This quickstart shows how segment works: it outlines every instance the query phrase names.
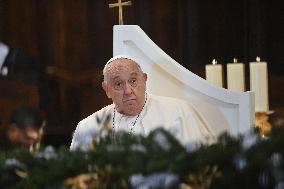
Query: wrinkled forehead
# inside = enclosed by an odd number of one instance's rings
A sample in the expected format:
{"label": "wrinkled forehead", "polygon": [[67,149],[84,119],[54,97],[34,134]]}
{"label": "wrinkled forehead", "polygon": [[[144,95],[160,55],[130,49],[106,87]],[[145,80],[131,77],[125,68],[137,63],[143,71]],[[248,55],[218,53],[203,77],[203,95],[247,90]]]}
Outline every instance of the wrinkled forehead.
{"label": "wrinkled forehead", "polygon": [[106,76],[111,79],[121,75],[128,74],[136,74],[143,73],[139,65],[140,64],[138,64],[132,60],[123,58],[119,59],[114,60],[108,64],[105,71],[106,71]]}

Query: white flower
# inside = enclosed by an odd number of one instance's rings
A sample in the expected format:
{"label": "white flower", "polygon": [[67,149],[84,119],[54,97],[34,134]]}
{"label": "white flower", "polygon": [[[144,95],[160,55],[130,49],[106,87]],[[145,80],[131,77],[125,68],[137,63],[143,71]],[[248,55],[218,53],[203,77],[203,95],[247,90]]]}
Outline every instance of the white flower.
{"label": "white flower", "polygon": [[130,150],[132,151],[136,151],[144,153],[148,152],[147,151],[147,149],[145,148],[146,147],[140,144],[133,144],[130,146]]}
{"label": "white flower", "polygon": [[186,151],[189,153],[191,153],[199,149],[200,148],[202,144],[197,142],[189,142],[191,143],[186,143],[185,146]]}
{"label": "white flower", "polygon": [[279,153],[273,153],[270,158],[270,161],[274,168],[275,167],[279,167],[281,165],[282,161],[282,155]]}
{"label": "white flower", "polygon": [[247,160],[240,156],[236,156],[238,157],[234,158],[234,161],[233,161],[235,165],[235,167],[236,167],[238,171],[242,171],[247,165]]}
{"label": "white flower", "polygon": [[164,150],[169,151],[171,147],[171,145],[164,134],[162,132],[159,132],[155,133],[155,134],[153,138],[156,143]]}
{"label": "white flower", "polygon": [[46,147],[45,147],[43,151],[38,153],[36,156],[36,157],[45,159],[46,160],[56,159],[58,156],[55,151],[53,147],[52,146],[48,146]]}
{"label": "white flower", "polygon": [[248,132],[248,133],[244,135],[244,137],[242,141],[242,145],[245,150],[247,150],[257,143],[258,141],[259,143],[260,139],[258,135],[257,135],[252,131]]}
{"label": "white flower", "polygon": [[21,163],[21,162],[14,158],[8,158],[10,159],[6,159],[4,164],[6,168],[15,168],[13,167],[24,169],[26,168],[25,164]]}
{"label": "white flower", "polygon": [[142,174],[135,174],[131,176],[129,180],[130,180],[130,184],[134,187],[136,187],[141,184],[144,180],[144,178]]}
{"label": "white flower", "polygon": [[148,176],[143,177],[141,174],[136,174],[131,176],[130,179],[130,183],[133,188],[138,189],[144,189],[161,188],[165,188],[165,189],[169,188],[173,188],[178,182],[178,176],[172,173],[166,172],[162,172],[164,173],[158,173],[152,174]]}

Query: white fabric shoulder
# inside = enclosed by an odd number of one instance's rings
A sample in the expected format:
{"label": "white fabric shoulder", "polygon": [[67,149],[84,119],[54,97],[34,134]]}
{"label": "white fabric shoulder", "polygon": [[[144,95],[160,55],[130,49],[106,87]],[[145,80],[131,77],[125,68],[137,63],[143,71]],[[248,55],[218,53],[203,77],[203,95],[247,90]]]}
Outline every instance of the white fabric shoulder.
{"label": "white fabric shoulder", "polygon": [[149,123],[156,121],[156,125],[160,120],[160,125],[166,129],[178,139],[179,139],[182,144],[190,143],[195,141],[208,142],[208,137],[214,141],[216,136],[212,130],[208,125],[201,114],[187,101],[180,99],[170,97],[158,96],[154,95],[150,95],[149,105],[150,104],[147,114],[155,115],[155,112],[159,112],[159,115],[151,119],[152,120],[146,118],[147,124],[152,125]]}
{"label": "white fabric shoulder", "polygon": [[173,124],[175,120],[181,118],[182,114],[182,104],[180,100],[174,98],[161,96],[157,96],[152,94],[149,94],[147,103],[145,107],[145,111],[143,111],[141,116],[142,118],[143,125],[145,125],[145,134],[147,135],[153,130],[159,127],[162,127],[167,130],[173,128]]}
{"label": "white fabric shoulder", "polygon": [[72,141],[71,143],[70,150],[74,150],[78,149],[83,150],[87,150],[91,148],[92,147],[93,139],[94,138],[100,134],[101,128],[101,123],[105,122],[108,116],[112,116],[112,112],[115,105],[111,104],[94,113],[81,121],[78,124],[73,135]]}

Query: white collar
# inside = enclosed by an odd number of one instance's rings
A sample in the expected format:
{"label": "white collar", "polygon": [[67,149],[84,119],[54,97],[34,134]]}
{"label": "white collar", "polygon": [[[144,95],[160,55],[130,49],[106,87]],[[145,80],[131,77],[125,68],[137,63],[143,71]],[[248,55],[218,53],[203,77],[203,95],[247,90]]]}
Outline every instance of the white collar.
{"label": "white collar", "polygon": [[5,44],[1,42],[0,43],[0,71],[1,69],[3,64],[7,56],[9,51],[9,47]]}

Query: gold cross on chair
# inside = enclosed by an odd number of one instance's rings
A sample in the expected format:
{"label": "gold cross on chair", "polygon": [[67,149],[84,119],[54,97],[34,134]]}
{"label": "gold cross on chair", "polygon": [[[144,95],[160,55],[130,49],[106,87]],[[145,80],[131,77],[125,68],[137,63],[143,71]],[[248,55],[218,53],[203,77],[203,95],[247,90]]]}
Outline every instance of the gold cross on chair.
{"label": "gold cross on chair", "polygon": [[121,0],[117,0],[119,1],[117,3],[109,4],[109,8],[111,8],[118,7],[119,9],[119,25],[123,25],[123,20],[122,7],[125,6],[131,6],[131,1],[123,2]]}

